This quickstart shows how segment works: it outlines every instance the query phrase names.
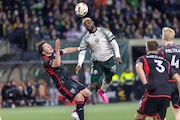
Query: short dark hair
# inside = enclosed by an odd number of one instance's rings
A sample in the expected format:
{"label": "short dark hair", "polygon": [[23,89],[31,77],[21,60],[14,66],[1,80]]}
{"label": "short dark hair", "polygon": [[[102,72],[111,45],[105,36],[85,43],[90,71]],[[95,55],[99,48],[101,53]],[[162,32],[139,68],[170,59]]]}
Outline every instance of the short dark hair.
{"label": "short dark hair", "polygon": [[158,50],[159,45],[157,41],[153,39],[151,39],[147,41],[146,46],[149,51],[154,51]]}
{"label": "short dark hair", "polygon": [[39,41],[41,42],[37,42],[36,45],[36,49],[41,55],[43,50],[43,49],[42,45],[47,42],[43,41]]}

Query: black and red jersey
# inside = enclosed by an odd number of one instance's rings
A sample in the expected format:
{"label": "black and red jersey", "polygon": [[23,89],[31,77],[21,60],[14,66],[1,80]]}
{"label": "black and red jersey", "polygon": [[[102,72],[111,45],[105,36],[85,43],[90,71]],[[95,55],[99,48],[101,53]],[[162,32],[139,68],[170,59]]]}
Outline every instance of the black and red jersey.
{"label": "black and red jersey", "polygon": [[[55,55],[56,57],[55,50],[51,56],[42,56],[42,62],[43,66],[47,73],[48,73],[55,83],[57,88],[59,89],[63,86],[62,85],[64,82],[65,81],[69,80],[69,77],[67,69],[66,69],[62,63],[61,64],[59,67],[54,68],[50,67],[52,66],[53,59],[55,59]],[[60,55],[64,54],[62,53],[64,52],[60,50]]]}
{"label": "black and red jersey", "polygon": [[155,92],[150,95],[152,97],[165,97],[170,98],[171,93],[170,86],[168,82],[168,80],[177,72],[170,66],[169,62],[162,57],[155,54],[148,54],[143,56],[142,56],[137,59],[136,63],[138,62],[142,62],[143,66],[143,69],[145,73],[148,83],[152,84],[153,85],[157,88]]}
{"label": "black and red jersey", "polygon": [[158,55],[162,56],[164,58],[168,61],[170,62],[171,66],[172,67],[176,69],[174,70],[178,71],[176,72],[180,74],[180,68],[179,70],[180,66],[180,47],[177,46],[173,44],[168,44],[168,45],[161,48],[160,49],[158,53]]}

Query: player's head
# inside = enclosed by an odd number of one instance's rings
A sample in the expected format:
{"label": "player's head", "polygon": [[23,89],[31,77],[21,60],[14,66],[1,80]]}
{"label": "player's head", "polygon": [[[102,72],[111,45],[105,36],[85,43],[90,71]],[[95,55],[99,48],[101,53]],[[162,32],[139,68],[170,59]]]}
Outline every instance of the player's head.
{"label": "player's head", "polygon": [[45,55],[52,54],[54,50],[51,46],[51,45],[44,41],[39,41],[41,42],[36,43],[36,49],[41,55]]}
{"label": "player's head", "polygon": [[94,33],[96,29],[95,28],[94,22],[91,18],[87,17],[83,19],[82,22],[82,23],[87,30],[92,33],[93,31]]}
{"label": "player's head", "polygon": [[163,27],[162,32],[162,40],[167,41],[173,41],[173,40],[175,36],[175,31],[172,29],[168,27]]}
{"label": "player's head", "polygon": [[157,41],[153,39],[151,39],[147,41],[146,44],[146,52],[149,53],[157,53],[158,51],[159,45]]}

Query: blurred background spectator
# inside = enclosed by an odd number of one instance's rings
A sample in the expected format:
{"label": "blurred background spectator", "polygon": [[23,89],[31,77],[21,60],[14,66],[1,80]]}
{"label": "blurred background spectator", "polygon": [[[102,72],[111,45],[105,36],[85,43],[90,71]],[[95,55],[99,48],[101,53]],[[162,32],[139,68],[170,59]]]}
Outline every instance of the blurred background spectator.
{"label": "blurred background spectator", "polygon": [[135,79],[135,74],[134,73],[130,71],[128,67],[127,66],[124,70],[124,71],[120,76],[120,81],[122,82],[124,91],[125,91],[126,101],[132,101],[134,97],[132,97],[133,87]]}
{"label": "blurred background spectator", "polygon": [[77,17],[74,13],[74,8],[77,2],[84,2],[88,4],[89,8],[88,16],[93,18],[97,26],[103,26],[108,28],[114,33],[117,38],[129,39],[136,38],[148,39],[149,38],[161,38],[161,31],[162,27],[167,26],[172,27],[176,32],[176,37],[180,37],[180,20],[180,8],[179,10],[180,4],[178,0],[66,0],[68,1],[62,0],[2,0],[0,3],[0,37],[8,40],[16,46],[21,48],[24,50],[30,49],[34,49],[33,43],[38,41],[42,39],[48,40],[58,38],[65,39],[69,41],[75,41],[81,39],[85,33],[85,29],[81,25],[81,18]]}

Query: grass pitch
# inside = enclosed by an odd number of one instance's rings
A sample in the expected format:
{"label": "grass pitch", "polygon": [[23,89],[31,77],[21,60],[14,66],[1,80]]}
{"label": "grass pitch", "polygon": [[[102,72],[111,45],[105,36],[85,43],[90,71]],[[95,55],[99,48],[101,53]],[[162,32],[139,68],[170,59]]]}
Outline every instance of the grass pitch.
{"label": "grass pitch", "polygon": [[[19,107],[12,109],[14,108],[4,108],[0,109],[0,115],[2,119],[3,120],[73,120],[70,115],[71,115],[71,110],[76,106],[69,106],[59,105],[61,106],[57,106],[45,107],[44,106],[38,107],[40,106],[34,107]],[[137,109],[138,102],[121,102],[119,103],[113,103],[106,105],[104,104],[88,105],[85,106],[85,120],[134,120],[134,116],[136,112],[136,107]],[[167,112],[167,120],[174,120],[174,119],[171,108],[169,108]],[[151,120],[149,117],[147,120]]]}

